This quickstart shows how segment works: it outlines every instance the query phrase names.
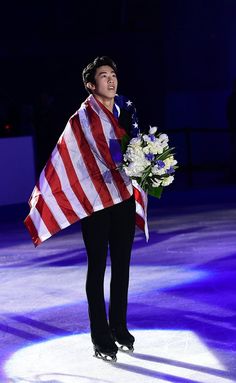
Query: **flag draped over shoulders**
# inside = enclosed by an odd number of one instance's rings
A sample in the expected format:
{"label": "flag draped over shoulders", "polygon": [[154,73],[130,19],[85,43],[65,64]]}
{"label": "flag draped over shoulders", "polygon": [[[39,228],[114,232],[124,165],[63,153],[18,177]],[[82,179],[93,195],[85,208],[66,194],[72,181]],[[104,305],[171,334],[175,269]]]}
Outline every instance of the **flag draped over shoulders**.
{"label": "flag draped over shoulders", "polygon": [[146,220],[146,209],[147,203],[145,194],[138,185],[133,185],[130,179],[122,170],[118,169],[110,148],[110,143],[115,140],[119,141],[126,133],[112,113],[102,104],[91,95],[90,95],[75,114],[70,118],[51,155],[42,172],[29,200],[30,211],[24,222],[36,247],[41,243],[59,231],[99,210],[112,206],[129,198],[134,194],[136,205],[136,224],[148,234]]}

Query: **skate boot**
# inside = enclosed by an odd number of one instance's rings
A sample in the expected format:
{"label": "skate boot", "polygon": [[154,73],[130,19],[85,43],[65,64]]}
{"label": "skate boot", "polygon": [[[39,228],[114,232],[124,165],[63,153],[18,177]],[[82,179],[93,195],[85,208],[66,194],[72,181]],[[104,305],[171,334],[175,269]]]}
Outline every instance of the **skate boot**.
{"label": "skate boot", "polygon": [[93,355],[96,357],[105,361],[112,362],[116,362],[117,360],[116,353],[117,355],[118,348],[115,343],[113,339],[110,334],[104,333],[102,333],[97,336],[91,335],[92,340],[95,354]]}
{"label": "skate boot", "polygon": [[111,332],[114,340],[115,341],[119,343],[120,347],[119,346],[120,351],[131,352],[135,351],[133,345],[135,340],[134,336],[130,334],[130,333],[126,327],[118,327],[116,328],[111,328]]}

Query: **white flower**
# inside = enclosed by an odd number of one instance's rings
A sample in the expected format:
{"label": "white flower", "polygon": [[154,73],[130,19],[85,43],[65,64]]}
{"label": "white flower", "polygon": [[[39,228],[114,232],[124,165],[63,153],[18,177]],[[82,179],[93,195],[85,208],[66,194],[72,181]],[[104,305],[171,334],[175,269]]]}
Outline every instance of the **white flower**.
{"label": "white flower", "polygon": [[140,137],[134,137],[136,138],[132,138],[129,144],[130,145],[132,146],[141,145],[142,142]]}
{"label": "white flower", "polygon": [[141,163],[137,163],[131,162],[128,166],[124,168],[126,175],[132,177],[141,177],[146,167],[147,166]]}
{"label": "white flower", "polygon": [[160,134],[159,139],[160,141],[164,141],[168,142],[169,140],[168,136],[165,134]]}
{"label": "white flower", "polygon": [[150,149],[149,145],[145,146],[143,149],[143,153],[145,154],[149,154],[150,153]]}
{"label": "white flower", "polygon": [[169,157],[168,157],[164,160],[163,161],[165,165],[165,169],[169,169],[171,165],[171,161]]}
{"label": "white flower", "polygon": [[148,136],[146,133],[143,137],[143,141],[149,143],[154,143],[157,139],[155,136],[155,135],[149,133]]}
{"label": "white flower", "polygon": [[163,152],[163,147],[159,145],[158,141],[155,145],[153,145],[155,152],[155,154],[162,154]]}
{"label": "white flower", "polygon": [[177,163],[178,162],[174,159],[173,155],[169,157],[171,164],[171,166],[175,166]]}
{"label": "white flower", "polygon": [[145,142],[149,142],[150,141],[150,137],[146,134],[144,136],[143,134],[143,139]]}
{"label": "white flower", "polygon": [[161,180],[156,180],[158,179],[152,181],[152,186],[155,187],[159,187],[161,184]]}
{"label": "white flower", "polygon": [[151,153],[155,155],[158,154],[162,154],[163,152],[163,148],[159,145],[158,141],[150,142],[152,141],[148,142],[147,146],[144,147],[143,150],[144,153],[147,154]]}
{"label": "white flower", "polygon": [[158,175],[160,176],[164,174],[165,174],[166,171],[164,167],[163,168],[159,168],[158,165],[154,165],[152,168],[152,172],[154,175]]}
{"label": "white flower", "polygon": [[165,134],[160,134],[160,136],[158,137],[160,144],[163,148],[168,147],[168,143],[169,139],[167,135]]}
{"label": "white flower", "polygon": [[163,186],[167,186],[171,184],[173,182],[174,178],[173,176],[169,176],[169,177],[164,178],[161,184]]}
{"label": "white flower", "polygon": [[155,134],[158,128],[154,126],[155,127],[150,126],[149,129],[149,134]]}
{"label": "white flower", "polygon": [[124,156],[124,160],[127,161],[139,161],[146,158],[141,147],[136,145],[130,146],[132,145],[129,145],[126,152]]}

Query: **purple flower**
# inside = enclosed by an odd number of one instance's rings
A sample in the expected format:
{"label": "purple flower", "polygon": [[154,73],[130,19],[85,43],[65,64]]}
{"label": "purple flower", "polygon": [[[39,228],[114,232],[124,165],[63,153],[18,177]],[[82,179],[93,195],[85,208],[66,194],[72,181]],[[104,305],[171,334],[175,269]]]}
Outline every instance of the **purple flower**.
{"label": "purple flower", "polygon": [[156,163],[156,164],[158,167],[160,169],[165,167],[165,163],[161,160],[157,160]]}
{"label": "purple flower", "polygon": [[154,158],[154,154],[150,153],[146,154],[145,153],[145,157],[148,161],[152,161]]}
{"label": "purple flower", "polygon": [[149,134],[149,137],[152,142],[156,141],[156,138],[154,134]]}
{"label": "purple flower", "polygon": [[174,173],[175,172],[175,168],[174,170],[173,166],[170,166],[170,168],[166,170],[166,174],[170,175]]}

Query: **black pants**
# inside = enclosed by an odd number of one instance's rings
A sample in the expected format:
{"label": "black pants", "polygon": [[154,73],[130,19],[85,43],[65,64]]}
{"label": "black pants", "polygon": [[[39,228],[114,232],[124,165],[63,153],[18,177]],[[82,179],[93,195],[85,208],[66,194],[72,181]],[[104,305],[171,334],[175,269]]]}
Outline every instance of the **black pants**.
{"label": "black pants", "polygon": [[106,332],[108,331],[108,324],[104,296],[104,278],[108,248],[110,252],[111,264],[110,298],[109,311],[109,322],[111,327],[126,326],[127,301],[129,278],[129,269],[131,252],[135,230],[135,201],[133,195],[131,198],[113,206],[94,213],[92,215],[81,220],[81,224],[83,237],[86,248],[88,260],[88,267],[86,285],[86,290],[88,302],[91,331],[93,335]]}

